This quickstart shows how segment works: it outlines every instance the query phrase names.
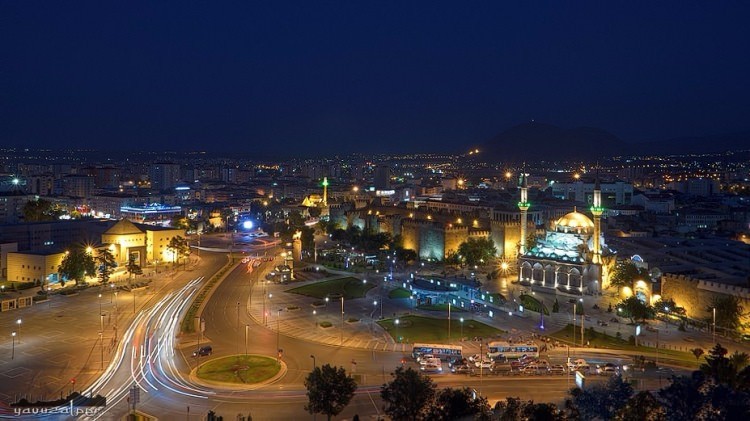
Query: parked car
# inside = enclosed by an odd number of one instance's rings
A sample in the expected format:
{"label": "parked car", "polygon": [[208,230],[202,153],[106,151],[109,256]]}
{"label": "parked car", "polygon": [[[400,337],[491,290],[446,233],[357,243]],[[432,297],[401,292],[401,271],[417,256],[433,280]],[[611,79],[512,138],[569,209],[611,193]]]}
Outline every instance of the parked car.
{"label": "parked car", "polygon": [[485,370],[489,370],[492,367],[493,363],[491,360],[482,360],[480,361],[476,361],[475,364],[476,368],[480,368]]}
{"label": "parked car", "polygon": [[512,373],[513,371],[513,367],[509,364],[493,364],[490,370],[493,374],[502,375],[507,375]]}
{"label": "parked car", "polygon": [[449,361],[449,367],[464,365],[468,365],[468,361],[466,358],[456,357],[452,357]]}
{"label": "parked car", "polygon": [[538,363],[530,363],[530,364],[524,367],[523,367],[521,371],[525,374],[536,375],[547,374],[548,372],[548,367],[541,365],[536,364]]}
{"label": "parked car", "polygon": [[475,354],[471,356],[467,359],[471,362],[474,362],[480,359],[481,357],[481,355],[479,354]]}
{"label": "parked car", "polygon": [[208,356],[212,354],[212,347],[208,345],[204,346],[202,346],[192,353],[193,357],[204,356]]}
{"label": "parked car", "polygon": [[435,357],[431,354],[426,354],[418,356],[417,361],[421,364],[419,365],[423,365],[427,363],[427,360],[433,359]]}
{"label": "parked car", "polygon": [[467,374],[471,373],[472,369],[469,365],[453,365],[455,366],[451,367],[451,372],[457,374]]}
{"label": "parked car", "polygon": [[549,373],[552,374],[562,375],[565,374],[566,370],[564,366],[562,365],[559,364],[555,365],[551,365],[549,368]]}
{"label": "parked car", "polygon": [[613,375],[617,373],[619,371],[616,365],[612,363],[608,363],[603,366],[597,366],[597,374],[602,375]]}
{"label": "parked car", "polygon": [[523,365],[529,364],[530,363],[536,361],[536,358],[527,355],[523,355],[525,356],[520,357],[518,361]]}
{"label": "parked car", "polygon": [[427,373],[437,373],[442,372],[442,366],[435,364],[431,363],[426,364],[421,366],[421,370]]}

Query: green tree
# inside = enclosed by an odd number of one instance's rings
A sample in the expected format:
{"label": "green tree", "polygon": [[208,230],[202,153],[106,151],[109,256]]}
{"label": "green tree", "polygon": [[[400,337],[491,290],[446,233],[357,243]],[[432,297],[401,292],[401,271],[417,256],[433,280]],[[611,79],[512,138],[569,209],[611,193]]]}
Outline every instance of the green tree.
{"label": "green tree", "polygon": [[663,313],[672,314],[685,315],[686,311],[683,307],[678,306],[673,299],[669,298],[662,298],[654,303],[654,307],[655,311]]}
{"label": "green tree", "polygon": [[182,215],[176,215],[171,218],[170,222],[170,226],[174,228],[186,230],[188,230],[192,227],[188,218]]}
{"label": "green tree", "polygon": [[397,248],[395,251],[397,260],[401,262],[412,262],[416,261],[418,257],[416,251],[411,249]]}
{"label": "green tree", "polygon": [[630,318],[632,323],[636,321],[643,321],[654,318],[654,309],[650,306],[639,299],[635,296],[630,296],[617,304],[618,312],[619,313],[624,316]]}
{"label": "green tree", "polygon": [[46,199],[37,199],[35,200],[30,200],[25,203],[22,210],[24,221],[29,222],[50,221],[58,219],[62,212],[57,205]]}
{"label": "green tree", "polygon": [[96,258],[98,277],[102,285],[106,285],[109,281],[110,277],[114,270],[118,266],[114,256],[110,250],[107,248],[100,251],[99,252]]}
{"label": "green tree", "polygon": [[612,419],[616,413],[620,411],[626,404],[633,394],[633,387],[628,383],[624,382],[621,376],[613,376],[604,384],[596,384],[585,389],[575,389],[571,390],[572,404],[578,411],[582,419]]}
{"label": "green tree", "polygon": [[129,286],[133,275],[141,275],[143,272],[141,267],[137,264],[136,259],[136,254],[130,254],[126,268],[129,275],[128,282]]}
{"label": "green tree", "polygon": [[497,251],[492,240],[489,237],[485,238],[478,238],[470,237],[464,242],[460,244],[457,251],[462,261],[471,266],[490,262],[491,259],[496,255]]}
{"label": "green tree", "polygon": [[429,405],[433,400],[436,393],[436,386],[432,379],[409,367],[405,369],[399,366],[392,374],[392,380],[388,383],[383,385],[380,393],[381,397],[385,404],[384,409],[385,413],[394,421],[403,421],[410,420],[415,421],[423,418]]}
{"label": "green tree", "polygon": [[87,276],[90,277],[96,276],[96,265],[93,257],[83,249],[74,249],[73,251],[67,252],[58,268],[58,271],[64,279],[73,279],[77,285],[84,281]]}
{"label": "green tree", "polygon": [[637,266],[630,260],[619,260],[615,265],[614,269],[610,275],[610,284],[618,288],[625,287],[632,287],[635,281],[649,279],[649,274],[647,270]]}
{"label": "green tree", "polygon": [[184,238],[179,235],[171,238],[167,246],[167,250],[171,252],[173,256],[173,264],[177,263],[179,260],[181,258],[189,256],[190,252],[190,247],[188,241]]}
{"label": "green tree", "polygon": [[306,377],[304,384],[307,389],[308,402],[304,408],[310,413],[318,413],[325,414],[329,420],[334,416],[338,415],[350,402],[357,388],[356,383],[353,378],[349,377],[343,367],[334,367],[326,364],[321,367],[315,367],[313,371]]}
{"label": "green tree", "polygon": [[468,387],[455,389],[451,388],[441,389],[437,394],[433,403],[429,407],[426,418],[430,420],[441,421],[447,421],[466,418],[466,419],[475,417],[479,415],[488,413],[490,408],[485,397],[474,396],[474,392]]}
{"label": "green tree", "polygon": [[641,391],[629,399],[625,405],[618,411],[614,418],[616,421],[666,421],[666,412],[659,401],[650,391]]}
{"label": "green tree", "polygon": [[702,348],[696,347],[698,348],[691,349],[691,353],[695,356],[696,360],[699,360],[701,356],[703,356],[705,352],[704,351]]}
{"label": "green tree", "polygon": [[706,309],[709,314],[708,320],[713,323],[713,315],[714,307],[716,310],[716,326],[722,327],[731,330],[736,330],[742,326],[741,320],[744,310],[738,297],[730,295],[719,295],[714,298],[711,303]]}

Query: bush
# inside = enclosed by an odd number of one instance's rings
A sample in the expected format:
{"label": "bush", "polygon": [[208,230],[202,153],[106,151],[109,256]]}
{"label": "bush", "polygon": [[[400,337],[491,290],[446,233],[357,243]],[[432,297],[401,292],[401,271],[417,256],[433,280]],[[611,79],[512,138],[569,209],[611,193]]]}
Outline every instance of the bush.
{"label": "bush", "polygon": [[635,341],[635,336],[631,335],[630,335],[628,339],[628,344],[631,345],[635,345],[636,339]]}
{"label": "bush", "polygon": [[319,324],[320,327],[324,328],[328,328],[332,327],[332,323],[325,321]]}

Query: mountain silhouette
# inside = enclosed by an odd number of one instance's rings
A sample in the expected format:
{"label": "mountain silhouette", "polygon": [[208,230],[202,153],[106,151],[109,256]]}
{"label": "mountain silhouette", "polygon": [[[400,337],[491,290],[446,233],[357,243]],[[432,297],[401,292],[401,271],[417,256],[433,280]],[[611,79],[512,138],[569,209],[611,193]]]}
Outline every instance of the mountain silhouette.
{"label": "mountain silhouette", "polygon": [[599,157],[620,155],[631,151],[632,147],[613,134],[602,129],[591,127],[580,127],[569,129],[562,128],[554,125],[536,122],[529,122],[512,127],[494,137],[482,146],[483,155],[488,159],[500,161],[543,160],[547,161],[562,160],[591,160]]}

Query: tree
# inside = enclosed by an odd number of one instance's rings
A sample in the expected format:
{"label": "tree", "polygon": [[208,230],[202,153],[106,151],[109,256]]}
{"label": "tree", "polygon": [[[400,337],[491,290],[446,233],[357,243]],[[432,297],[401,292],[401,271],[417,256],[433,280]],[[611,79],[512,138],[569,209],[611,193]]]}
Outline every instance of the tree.
{"label": "tree", "polygon": [[737,330],[741,325],[741,319],[744,311],[739,298],[731,295],[719,295],[714,298],[706,310],[709,314],[708,320],[712,322],[714,309],[716,309],[716,326],[720,326],[732,330]]}
{"label": "tree", "polygon": [[96,276],[96,265],[93,257],[83,249],[74,249],[73,251],[67,252],[58,268],[58,271],[64,279],[73,279],[77,285],[84,281],[85,277],[91,277]]}
{"label": "tree", "polygon": [[315,367],[313,371],[306,377],[304,384],[307,389],[308,402],[304,408],[310,413],[318,413],[325,414],[329,420],[334,416],[338,415],[350,402],[357,388],[356,383],[353,378],[349,377],[343,367],[334,367],[326,364],[321,367]]}
{"label": "tree", "polygon": [[380,394],[382,399],[385,403],[384,411],[393,421],[412,420],[420,420],[425,413],[427,406],[434,398],[436,391],[436,386],[432,379],[411,368],[398,367],[391,375],[393,379],[388,383],[382,386]]}
{"label": "tree", "polygon": [[669,314],[672,313],[680,315],[685,315],[686,311],[683,307],[678,306],[673,299],[669,298],[662,298],[654,303],[654,309],[658,312],[665,313]]}
{"label": "tree", "polygon": [[397,260],[403,262],[412,262],[417,260],[418,256],[415,250],[409,249],[400,248],[396,248],[395,251]]}
{"label": "tree", "polygon": [[626,405],[633,393],[632,386],[624,381],[620,376],[613,376],[604,384],[596,384],[583,390],[576,388],[571,391],[572,399],[572,405],[579,411],[581,419],[610,419]]}
{"label": "tree", "polygon": [[498,401],[494,409],[495,415],[499,421],[532,420],[564,420],[565,416],[555,404],[551,403],[541,403],[535,404],[532,400],[524,401],[519,398],[508,397],[505,401]]}
{"label": "tree", "polygon": [[610,276],[610,285],[617,287],[632,287],[636,280],[644,279],[648,279],[649,275],[648,271],[635,265],[635,263],[630,260],[621,260],[616,263],[613,271]]}
{"label": "tree", "polygon": [[666,412],[655,396],[650,391],[641,391],[629,399],[625,405],[616,413],[615,420],[622,421],[666,421]]}
{"label": "tree", "polygon": [[737,377],[738,369],[727,356],[728,350],[719,344],[716,344],[708,353],[705,358],[705,362],[700,367],[700,371],[717,383],[723,383],[732,386],[735,384]]}
{"label": "tree", "polygon": [[186,230],[186,231],[190,229],[191,228],[189,219],[186,217],[180,214],[181,215],[176,215],[171,218],[170,222],[170,226],[174,228]]}
{"label": "tree", "polygon": [[181,257],[185,257],[189,256],[190,252],[190,248],[187,239],[180,236],[176,236],[171,238],[167,246],[167,250],[171,252],[173,256],[173,263],[176,263]]}
{"label": "tree", "polygon": [[457,251],[461,257],[462,261],[471,266],[488,262],[496,255],[497,251],[492,240],[489,237],[485,238],[478,238],[470,237],[464,242],[460,244]]}
{"label": "tree", "polygon": [[704,354],[704,350],[703,349],[698,347],[698,348],[691,349],[691,351],[697,360],[699,360],[702,355]]}
{"label": "tree", "polygon": [[128,278],[129,285],[133,275],[141,275],[143,272],[141,268],[137,263],[135,254],[130,254],[126,268],[129,275],[129,280]]}
{"label": "tree", "polygon": [[474,416],[489,412],[489,405],[485,397],[474,396],[474,392],[469,387],[459,388],[460,389],[446,388],[439,391],[436,396],[434,402],[430,405],[426,418],[430,420],[443,421],[447,421]]}
{"label": "tree", "polygon": [[110,276],[113,272],[115,267],[117,267],[117,263],[111,251],[107,248],[100,251],[99,252],[96,258],[96,262],[98,266],[97,270],[99,279],[101,284],[105,285],[109,282]]}
{"label": "tree", "polygon": [[36,200],[30,200],[25,203],[22,210],[24,221],[29,222],[50,221],[58,219],[62,212],[57,205],[46,199],[38,199]]}
{"label": "tree", "polygon": [[654,308],[641,301],[637,296],[630,296],[622,301],[617,305],[618,309],[621,309],[621,314],[626,317],[630,318],[632,323],[638,320],[643,321],[654,318]]}

